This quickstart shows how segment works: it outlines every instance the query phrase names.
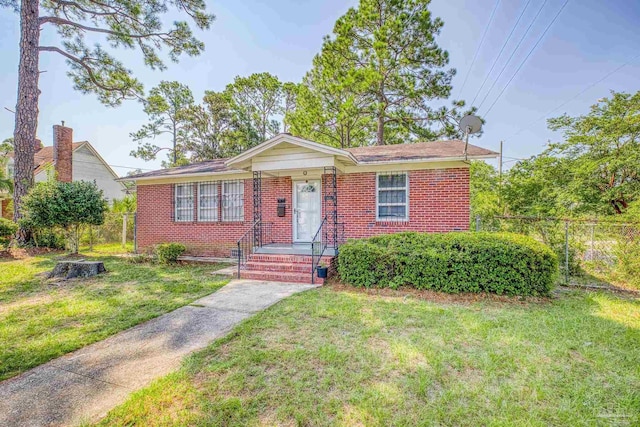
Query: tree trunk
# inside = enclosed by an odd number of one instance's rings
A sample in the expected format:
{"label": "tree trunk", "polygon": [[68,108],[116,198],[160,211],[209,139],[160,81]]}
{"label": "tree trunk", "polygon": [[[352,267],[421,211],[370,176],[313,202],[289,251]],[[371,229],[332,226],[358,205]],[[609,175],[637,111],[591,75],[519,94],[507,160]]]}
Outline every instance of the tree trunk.
{"label": "tree trunk", "polygon": [[[21,0],[21,33],[18,90],[14,135],[15,169],[14,192],[14,220],[18,221],[23,216],[21,210],[22,200],[33,185],[34,177],[34,151],[37,129],[39,88],[38,90],[39,68],[38,64],[39,56],[38,46],[39,42],[39,0]],[[30,231],[21,226],[17,233],[16,238],[18,244],[26,244],[30,237]]]}
{"label": "tree trunk", "polygon": [[384,129],[386,108],[386,104],[384,96],[384,91],[385,89],[384,82],[381,82],[379,88],[379,92],[377,96],[379,104],[377,114],[377,145],[385,145],[384,136]]}

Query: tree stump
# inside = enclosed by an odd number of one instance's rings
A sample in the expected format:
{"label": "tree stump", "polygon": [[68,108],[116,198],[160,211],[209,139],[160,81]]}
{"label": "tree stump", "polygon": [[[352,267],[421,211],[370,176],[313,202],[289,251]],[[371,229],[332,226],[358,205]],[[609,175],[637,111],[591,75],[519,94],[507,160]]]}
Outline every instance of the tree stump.
{"label": "tree stump", "polygon": [[97,261],[87,261],[80,259],[82,260],[64,261],[59,261],[54,268],[52,272],[49,273],[48,278],[58,277],[62,277],[65,279],[69,279],[79,277],[91,277],[106,272],[103,262]]}

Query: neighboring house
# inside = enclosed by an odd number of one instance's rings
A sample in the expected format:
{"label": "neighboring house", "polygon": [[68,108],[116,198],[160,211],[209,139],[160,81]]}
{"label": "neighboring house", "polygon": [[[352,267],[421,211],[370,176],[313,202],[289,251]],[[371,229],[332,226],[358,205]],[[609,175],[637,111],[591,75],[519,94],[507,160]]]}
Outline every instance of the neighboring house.
{"label": "neighboring house", "polygon": [[323,255],[328,261],[343,240],[409,230],[431,232],[468,230],[470,220],[469,197],[469,160],[494,158],[498,153],[471,145],[457,140],[346,149],[339,149],[285,134],[281,134],[231,159],[221,159],[140,174],[125,178],[137,182],[137,248],[147,250],[161,242],[179,242],[185,244],[189,254],[238,258],[242,277],[304,282],[311,279],[311,270]]}
{"label": "neighboring house", "polygon": [[[36,140],[34,159],[34,182],[46,181],[51,173],[55,171],[57,179],[64,182],[79,181],[95,181],[98,187],[103,190],[105,197],[110,201],[123,198],[126,194],[124,184],[118,181],[118,176],[88,141],[72,142],[73,129],[55,124],[53,146],[47,146],[43,147],[40,141]],[[10,200],[10,195],[0,193],[0,198],[2,209],[2,216],[11,217],[12,213],[6,208]],[[7,165],[7,176],[13,177],[13,153],[10,153]]]}

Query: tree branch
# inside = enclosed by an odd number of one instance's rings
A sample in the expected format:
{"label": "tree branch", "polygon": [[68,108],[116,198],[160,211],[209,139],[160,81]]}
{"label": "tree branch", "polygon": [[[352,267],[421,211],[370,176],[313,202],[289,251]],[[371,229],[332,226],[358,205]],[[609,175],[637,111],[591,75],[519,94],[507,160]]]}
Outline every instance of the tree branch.
{"label": "tree branch", "polygon": [[87,73],[91,81],[98,87],[103,90],[108,91],[113,91],[120,92],[124,94],[128,92],[125,88],[111,87],[103,84],[97,79],[93,70],[85,61],[80,58],[74,56],[57,47],[53,46],[39,46],[38,51],[54,52],[59,54],[65,57],[71,61],[81,66]]}
{"label": "tree branch", "polygon": [[51,16],[45,16],[39,18],[40,25],[47,23],[52,23],[58,25],[67,25],[86,31],[108,34],[112,35],[129,37],[135,39],[142,39],[152,37],[161,37],[168,36],[170,33],[158,33],[136,34],[123,33],[96,27],[89,27],[63,18]]}

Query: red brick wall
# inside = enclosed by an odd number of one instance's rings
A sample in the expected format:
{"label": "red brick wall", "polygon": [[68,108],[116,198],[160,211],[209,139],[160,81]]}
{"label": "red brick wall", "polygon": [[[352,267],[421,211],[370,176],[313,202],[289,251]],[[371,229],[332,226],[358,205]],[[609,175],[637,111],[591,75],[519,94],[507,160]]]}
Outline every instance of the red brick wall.
{"label": "red brick wall", "polygon": [[[409,171],[409,222],[376,222],[376,177],[376,173],[366,173],[342,175],[338,176],[338,203],[339,221],[345,224],[345,238],[356,238],[408,230],[434,232],[442,231],[467,230],[469,226],[469,170],[464,168],[453,169]],[[253,220],[252,191],[252,180],[245,181],[245,214],[243,222],[172,222],[172,184],[138,186],[137,242],[139,250],[147,250],[156,244],[166,242],[180,242],[186,245],[190,254],[217,256],[229,256],[237,241],[251,225]],[[273,223],[272,232],[276,242],[289,244],[292,240],[292,179],[287,178],[264,178],[262,182],[262,221]],[[277,217],[277,198],[286,198],[286,217]]]}
{"label": "red brick wall", "polygon": [[[231,249],[235,248],[237,240],[250,228],[253,221],[252,179],[245,180],[244,201],[245,210],[244,221],[238,222],[173,222],[172,184],[138,186],[137,191],[138,204],[137,229],[137,239],[138,247],[142,252],[159,243],[178,242],[186,245],[190,254],[195,254],[226,257],[230,256]],[[271,232],[276,243],[290,243],[292,239],[292,226],[291,205],[292,183],[290,177],[284,178],[264,178],[262,182],[262,197],[263,221],[272,223]],[[285,217],[277,217],[277,198],[285,198],[287,206]],[[197,218],[196,211],[193,218]]]}
{"label": "red brick wall", "polygon": [[470,217],[469,196],[469,170],[464,168],[409,171],[409,221],[376,222],[376,173],[366,173],[342,175],[338,176],[338,207],[339,221],[344,223],[345,238],[359,238],[402,231],[443,232],[458,230],[468,230]]}

